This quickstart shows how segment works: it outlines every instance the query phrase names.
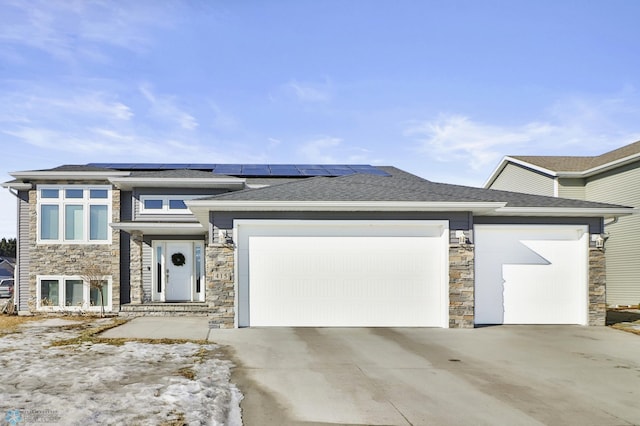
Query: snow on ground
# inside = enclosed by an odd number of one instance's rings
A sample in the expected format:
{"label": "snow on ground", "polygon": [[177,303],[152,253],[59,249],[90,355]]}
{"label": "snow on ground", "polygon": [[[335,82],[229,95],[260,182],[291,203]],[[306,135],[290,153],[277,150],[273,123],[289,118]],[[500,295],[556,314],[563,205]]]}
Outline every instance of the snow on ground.
{"label": "snow on ground", "polygon": [[[14,420],[13,424],[45,423],[71,425],[142,425],[183,424],[174,420],[182,419],[187,425],[242,425],[239,405],[242,395],[230,381],[231,361],[225,360],[215,344],[200,345],[195,343],[163,344],[128,342],[121,346],[87,342],[79,345],[49,346],[55,340],[75,338],[80,332],[76,322],[62,319],[50,319],[25,323],[18,332],[0,337],[0,422]],[[185,376],[190,370],[194,373],[193,381]],[[103,319],[94,321],[98,324],[111,321]],[[23,423],[17,423],[16,416],[20,416]]]}

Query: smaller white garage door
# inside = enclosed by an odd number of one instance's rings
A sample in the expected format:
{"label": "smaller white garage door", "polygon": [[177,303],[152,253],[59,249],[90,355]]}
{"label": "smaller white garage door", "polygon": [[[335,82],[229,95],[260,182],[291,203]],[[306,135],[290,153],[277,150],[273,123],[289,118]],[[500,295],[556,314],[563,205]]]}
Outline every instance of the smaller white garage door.
{"label": "smaller white garage door", "polygon": [[239,261],[239,326],[447,326],[447,302],[448,227],[446,222],[332,221],[238,221]]}
{"label": "smaller white garage door", "polygon": [[475,324],[588,324],[588,231],[586,226],[550,225],[475,225],[474,232],[476,254],[475,277]]}

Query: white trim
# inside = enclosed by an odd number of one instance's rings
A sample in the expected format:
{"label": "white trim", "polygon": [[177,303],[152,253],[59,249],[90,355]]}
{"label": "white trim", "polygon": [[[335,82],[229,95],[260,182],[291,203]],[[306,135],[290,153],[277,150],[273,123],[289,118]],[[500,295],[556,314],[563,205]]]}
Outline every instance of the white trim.
{"label": "white trim", "polygon": [[[186,201],[202,197],[202,195],[160,195],[146,194],[144,195],[140,195],[139,199],[140,205],[140,215],[192,215],[192,213],[187,206],[185,209],[172,209],[170,206],[170,201]],[[157,200],[162,202],[162,208],[158,209],[151,209],[145,208],[145,200]]]}
{"label": "white trim", "polygon": [[145,234],[183,235],[199,235],[203,234],[207,231],[207,227],[203,227],[201,223],[195,222],[190,223],[160,222],[117,222],[115,223],[110,223],[109,226],[114,229],[126,232],[139,231]]}
{"label": "white trim", "polygon": [[488,216],[542,216],[589,217],[599,217],[610,218],[623,216],[627,216],[638,213],[639,209],[627,208],[579,208],[557,207],[503,207],[495,210],[495,213],[489,213]]}
{"label": "white trim", "polygon": [[[55,185],[36,185],[36,213],[37,217],[36,236],[37,244],[64,244],[68,245],[75,244],[83,245],[90,244],[94,244],[107,245],[112,243],[112,234],[107,224],[107,240],[90,240],[90,206],[107,206],[107,221],[112,220],[112,187],[109,185],[77,185],[73,184]],[[83,240],[65,240],[65,205],[81,205],[83,208]],[[58,206],[58,239],[54,240],[41,238],[41,208],[43,205]],[[41,190],[51,189],[58,190],[59,194],[58,198],[41,198]],[[83,190],[83,198],[66,198],[65,193],[67,189]],[[107,198],[90,198],[90,190],[107,190]]]}
{"label": "white trim", "polygon": [[[640,153],[632,155],[597,166],[586,170],[578,171],[555,171],[521,160],[509,156],[505,156],[491,174],[482,187],[489,188],[509,162],[515,164],[532,169],[556,178],[585,178],[617,168],[634,162],[640,160]],[[594,155],[594,159],[600,157]]]}
{"label": "white trim", "polygon": [[558,177],[554,177],[553,180],[553,185],[554,197],[559,197],[559,181]]}
{"label": "white trim", "polygon": [[[90,287],[88,282],[78,275],[36,275],[36,310],[46,312],[75,311],[83,311],[81,310],[100,312],[102,306],[98,305],[94,306],[90,305]],[[76,280],[83,281],[83,302],[82,306],[63,306],[65,295],[65,282],[70,280]],[[58,305],[54,306],[41,306],[41,280],[58,280]],[[105,312],[109,312],[113,310],[112,300],[113,290],[113,279],[111,275],[106,275],[105,279],[108,283],[107,294],[104,295],[106,301],[104,308]]]}
{"label": "white trim", "polygon": [[483,188],[490,189],[490,187],[494,182],[506,166],[511,163],[534,170],[547,175],[550,177],[556,177],[558,176],[557,172],[530,163],[525,161],[514,158],[510,156],[505,156],[498,165],[493,171],[489,177],[484,183]]}
{"label": "white trim", "polygon": [[21,182],[6,182],[1,184],[1,186],[8,189],[23,190],[29,190],[33,188],[33,184],[29,183]]}
{"label": "white trim", "polygon": [[[153,240],[152,244],[151,269],[151,291],[152,301],[157,302],[166,302],[166,297],[167,275],[166,276],[167,264],[167,244],[176,243],[191,243],[192,271],[190,289],[190,302],[205,302],[206,280],[206,269],[205,264],[206,260],[205,247],[203,242],[198,240]],[[157,293],[157,247],[162,246],[162,254],[161,267],[163,272],[162,291]],[[200,247],[201,251],[201,260],[200,271],[201,283],[200,292],[197,292],[197,284],[196,251],[196,247]]]}
{"label": "white trim", "polygon": [[108,179],[109,177],[120,176],[129,176],[131,172],[117,171],[112,171],[30,171],[10,172],[9,174],[15,178],[24,179],[58,180],[66,178],[71,179],[92,179],[101,178]]}
{"label": "white trim", "polygon": [[123,178],[109,178],[109,181],[118,188],[124,190],[130,190],[136,187],[159,188],[216,188],[239,189],[243,189],[245,185],[245,179],[229,177],[221,178],[211,177],[213,178],[181,178],[177,177],[173,178],[127,177]]}

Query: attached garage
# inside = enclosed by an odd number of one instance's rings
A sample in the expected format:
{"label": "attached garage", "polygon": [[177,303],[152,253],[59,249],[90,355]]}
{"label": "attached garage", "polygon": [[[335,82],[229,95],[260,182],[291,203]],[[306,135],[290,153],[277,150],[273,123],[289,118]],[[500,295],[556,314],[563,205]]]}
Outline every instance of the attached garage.
{"label": "attached garage", "polygon": [[589,234],[587,226],[573,225],[476,225],[474,229],[475,251],[475,324],[588,324],[589,289],[588,284],[588,258]]}
{"label": "attached garage", "polygon": [[237,220],[234,224],[235,240],[237,244],[238,306],[238,326],[314,326],[319,327],[350,326],[354,327],[411,326],[448,327],[448,260],[449,230],[447,221],[351,221],[297,220]]}

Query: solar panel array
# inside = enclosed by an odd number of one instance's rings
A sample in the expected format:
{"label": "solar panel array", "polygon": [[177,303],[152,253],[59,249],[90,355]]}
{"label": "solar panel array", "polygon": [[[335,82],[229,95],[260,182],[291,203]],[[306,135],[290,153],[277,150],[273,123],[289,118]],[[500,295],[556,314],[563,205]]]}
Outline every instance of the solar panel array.
{"label": "solar panel array", "polygon": [[341,165],[327,164],[323,165],[301,164],[206,164],[198,163],[190,164],[186,163],[174,164],[146,163],[90,163],[88,166],[130,171],[141,170],[168,170],[185,169],[210,171],[214,174],[247,177],[299,177],[320,176],[335,177],[359,173],[383,176],[389,176],[387,172],[370,165]]}

